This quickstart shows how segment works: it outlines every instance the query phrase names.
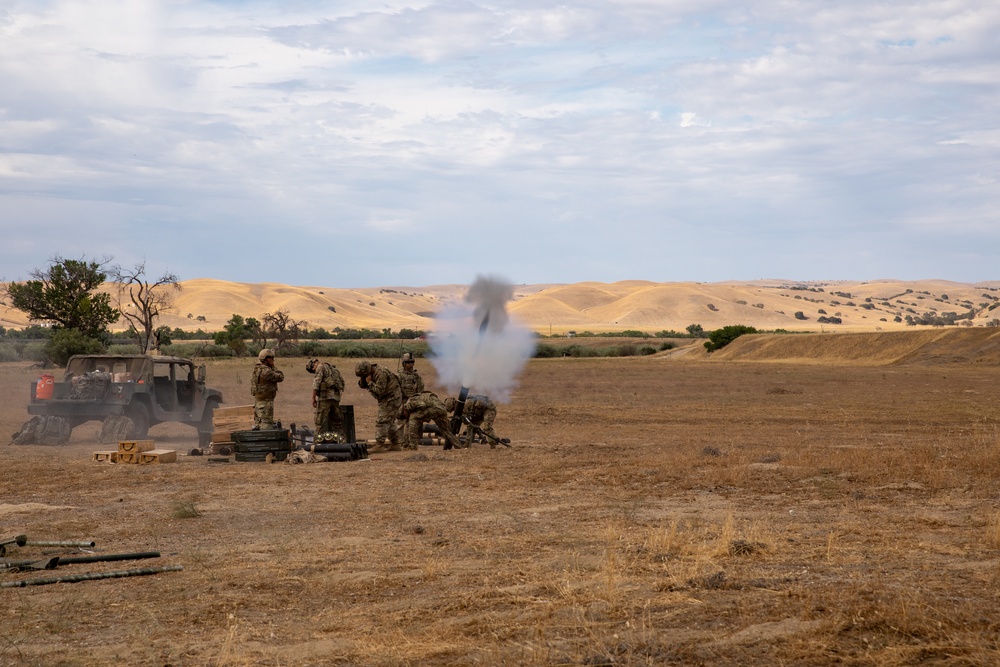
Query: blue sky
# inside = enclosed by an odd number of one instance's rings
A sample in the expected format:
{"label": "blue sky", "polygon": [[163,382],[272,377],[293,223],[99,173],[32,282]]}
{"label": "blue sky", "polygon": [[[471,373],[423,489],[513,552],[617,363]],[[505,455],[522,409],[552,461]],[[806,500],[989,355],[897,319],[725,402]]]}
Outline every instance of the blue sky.
{"label": "blue sky", "polygon": [[1000,4],[957,0],[948,3],[624,0],[573,2],[260,2],[185,0],[0,1],[0,279],[20,280],[54,256],[100,258],[193,278],[347,287],[468,283],[482,273],[530,284],[633,279],[679,281],[937,278],[974,282],[1000,277]]}

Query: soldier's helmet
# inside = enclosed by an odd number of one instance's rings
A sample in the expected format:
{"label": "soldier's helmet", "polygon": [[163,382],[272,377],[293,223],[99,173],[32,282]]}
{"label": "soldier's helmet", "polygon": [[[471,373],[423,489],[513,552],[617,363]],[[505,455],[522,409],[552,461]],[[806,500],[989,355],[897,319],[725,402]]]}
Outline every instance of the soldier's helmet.
{"label": "soldier's helmet", "polygon": [[447,397],[444,401],[445,408],[449,412],[453,412],[455,408],[456,404],[456,399],[452,397]]}
{"label": "soldier's helmet", "polygon": [[306,370],[310,373],[314,373],[317,365],[318,365],[318,359],[310,359],[306,365]]}
{"label": "soldier's helmet", "polygon": [[272,349],[264,348],[259,352],[258,357],[259,361],[263,361],[267,358],[274,358],[274,353]]}
{"label": "soldier's helmet", "polygon": [[403,364],[414,363],[414,359],[412,353],[408,352],[404,352],[401,358]]}
{"label": "soldier's helmet", "polygon": [[355,367],[355,375],[358,377],[367,377],[371,372],[371,366],[370,362],[366,361],[359,361]]}

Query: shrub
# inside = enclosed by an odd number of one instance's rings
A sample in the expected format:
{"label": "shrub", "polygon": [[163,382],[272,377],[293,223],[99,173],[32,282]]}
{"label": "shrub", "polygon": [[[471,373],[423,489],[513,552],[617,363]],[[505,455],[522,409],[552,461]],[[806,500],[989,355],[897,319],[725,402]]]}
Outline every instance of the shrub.
{"label": "shrub", "polygon": [[27,343],[19,352],[22,360],[27,361],[39,362],[44,363],[48,362],[48,357],[46,353],[46,344],[39,342]]}
{"label": "shrub", "polygon": [[161,346],[161,353],[170,356],[176,356],[190,358],[200,357],[217,358],[227,358],[235,356],[233,350],[227,345],[221,345],[198,343],[178,343],[165,346]]}
{"label": "shrub", "polygon": [[704,342],[707,351],[712,352],[724,347],[737,338],[742,335],[752,333],[757,333],[757,329],[751,326],[739,325],[731,325],[713,331],[708,334],[709,341]]}
{"label": "shrub", "polygon": [[55,331],[45,347],[45,353],[52,362],[59,366],[65,366],[71,356],[78,354],[98,354],[104,351],[104,344],[99,340],[87,336],[77,329],[60,329]]}
{"label": "shrub", "polygon": [[313,340],[308,340],[298,342],[298,351],[301,356],[311,357],[324,356],[325,346],[323,344]]}

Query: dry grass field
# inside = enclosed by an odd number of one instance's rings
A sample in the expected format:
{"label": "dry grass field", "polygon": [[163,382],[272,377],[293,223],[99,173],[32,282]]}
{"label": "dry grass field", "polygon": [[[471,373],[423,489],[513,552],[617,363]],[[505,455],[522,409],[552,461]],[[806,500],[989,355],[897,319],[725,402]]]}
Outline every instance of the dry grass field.
{"label": "dry grass field", "polygon": [[[0,590],[0,665],[298,666],[315,665],[1000,665],[1000,389],[996,364],[879,363],[766,363],[673,354],[631,358],[530,361],[512,403],[501,408],[496,427],[514,448],[382,453],[365,462],[298,465],[211,463],[204,457],[181,457],[176,464],[133,466],[93,462],[98,425],[80,426],[67,447],[0,446],[0,537],[95,540],[98,553],[160,550],[159,561],[65,566],[66,573],[182,564],[183,572]],[[27,390],[39,373],[25,364],[0,364],[0,427],[10,434],[24,421]],[[278,394],[277,415],[287,423],[310,421],[304,360],[278,360],[289,376]],[[248,404],[249,360],[209,362],[209,384],[222,388],[228,405]],[[197,443],[192,428],[158,425],[150,432],[159,447],[187,450]],[[350,382],[345,402],[356,406],[359,436],[373,434],[374,402]],[[433,388],[434,370],[422,359],[417,366]],[[0,582],[45,575],[7,573]],[[45,548],[24,547],[13,552],[42,554]]]}

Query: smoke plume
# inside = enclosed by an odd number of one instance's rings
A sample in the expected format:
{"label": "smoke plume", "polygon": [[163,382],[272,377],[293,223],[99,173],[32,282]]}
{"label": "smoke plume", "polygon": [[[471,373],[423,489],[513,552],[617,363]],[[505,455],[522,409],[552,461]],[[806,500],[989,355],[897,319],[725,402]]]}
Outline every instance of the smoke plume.
{"label": "smoke plume", "polygon": [[534,354],[535,344],[532,332],[508,314],[506,307],[513,297],[513,286],[498,278],[479,276],[469,288],[462,304],[446,308],[437,315],[430,345],[433,355],[432,360],[440,380],[452,394],[457,394],[462,387],[470,388],[475,393],[486,394],[496,401],[507,402],[516,384],[516,379],[527,360]]}

